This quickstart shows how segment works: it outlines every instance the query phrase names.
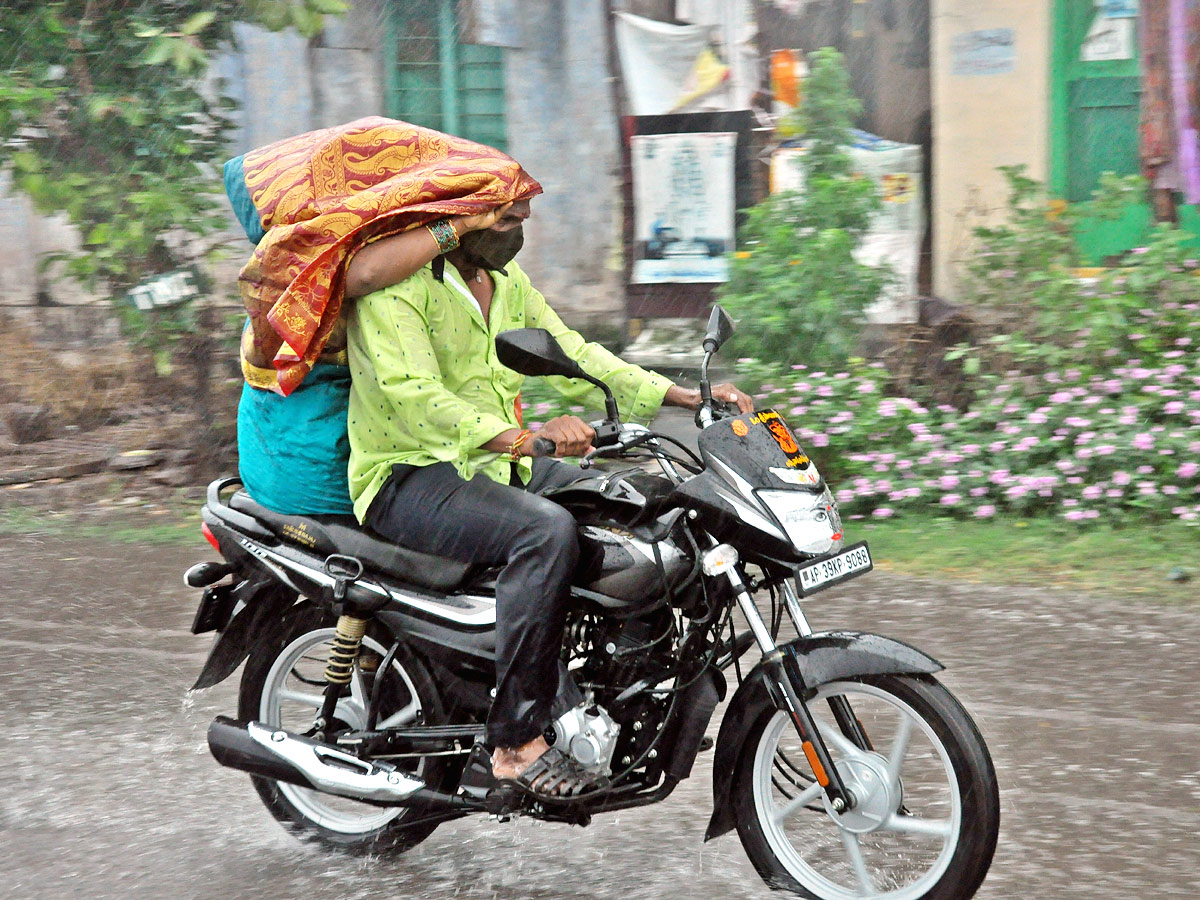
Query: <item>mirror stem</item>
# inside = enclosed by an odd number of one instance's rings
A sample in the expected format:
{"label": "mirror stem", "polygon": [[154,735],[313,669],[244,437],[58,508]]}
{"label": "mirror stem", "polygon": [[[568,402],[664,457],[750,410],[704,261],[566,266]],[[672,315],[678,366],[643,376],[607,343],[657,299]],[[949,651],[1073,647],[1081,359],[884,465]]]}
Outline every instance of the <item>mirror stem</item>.
{"label": "mirror stem", "polygon": [[600,388],[603,392],[605,397],[605,402],[606,416],[609,421],[616,422],[620,422],[619,410],[614,396],[610,388],[601,380],[581,372],[578,376]]}
{"label": "mirror stem", "polygon": [[[712,399],[710,382],[708,372],[709,364],[714,352],[714,348],[706,346],[704,356],[701,363],[699,388],[701,397],[702,406],[706,406],[710,404]],[[706,345],[710,342],[706,341]]]}

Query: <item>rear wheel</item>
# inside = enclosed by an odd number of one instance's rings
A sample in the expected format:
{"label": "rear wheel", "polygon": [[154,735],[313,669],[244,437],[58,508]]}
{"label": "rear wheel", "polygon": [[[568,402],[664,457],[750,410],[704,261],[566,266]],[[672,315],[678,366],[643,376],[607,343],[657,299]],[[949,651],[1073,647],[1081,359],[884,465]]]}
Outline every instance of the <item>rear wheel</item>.
{"label": "rear wheel", "polygon": [[[858,801],[852,810],[835,813],[815,780],[789,716],[772,708],[764,710],[750,733],[735,778],[735,808],[739,835],[750,858],[768,885],[820,900],[964,900],[974,895],[990,864],[998,836],[999,802],[994,769],[987,749],[973,722],[951,694],[932,677],[876,676],[824,684],[808,704],[840,776]],[[843,736],[826,701],[837,696],[847,699],[874,747],[864,751]]]}
{"label": "rear wheel", "polygon": [[[322,703],[325,683],[324,670],[335,633],[335,617],[315,607],[298,607],[263,636],[248,661],[240,684],[239,715],[244,720],[254,720],[298,734],[309,732]],[[299,837],[353,852],[402,852],[422,841],[438,826],[420,808],[376,806],[257,776],[250,776],[259,795],[273,816]],[[442,705],[427,670],[417,657],[400,650],[384,676],[376,672],[392,640],[374,624],[363,639],[359,663],[355,666],[349,693],[338,701],[330,731],[366,728],[367,702],[375,677],[384,677],[378,727],[443,723]],[[418,760],[389,760],[422,779],[429,787],[442,787],[450,774],[444,760],[429,757]]]}

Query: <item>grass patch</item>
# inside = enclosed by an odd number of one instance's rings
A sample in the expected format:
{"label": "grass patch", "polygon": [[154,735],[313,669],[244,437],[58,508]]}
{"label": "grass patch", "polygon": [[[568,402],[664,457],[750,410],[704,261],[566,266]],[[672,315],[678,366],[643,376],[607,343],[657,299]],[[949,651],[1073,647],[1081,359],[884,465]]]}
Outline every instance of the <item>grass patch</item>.
{"label": "grass patch", "polygon": [[[1173,523],[1123,527],[1097,526],[1084,530],[1051,520],[1017,519],[976,522],[934,517],[907,516],[885,521],[847,522],[847,540],[868,540],[877,569],[898,574],[992,584],[1049,586],[1108,595],[1195,604],[1200,593],[1200,529]],[[201,545],[198,505],[115,508],[89,513],[36,513],[24,508],[0,509],[0,534],[41,534],[131,545],[197,547]]]}
{"label": "grass patch", "polygon": [[904,574],[997,584],[1042,585],[1120,596],[1161,599],[1170,602],[1195,603],[1200,590],[1200,530],[1175,523],[1123,527],[1097,526],[1084,530],[1053,520],[1019,519],[967,522],[946,518],[908,516],[881,522],[847,523],[847,540],[867,539],[878,569]]}
{"label": "grass patch", "polygon": [[38,534],[71,539],[87,539],[122,544],[160,546],[198,546],[205,541],[199,532],[200,522],[198,504],[189,509],[158,506],[102,509],[83,512],[42,513],[19,507],[0,510],[0,535]]}

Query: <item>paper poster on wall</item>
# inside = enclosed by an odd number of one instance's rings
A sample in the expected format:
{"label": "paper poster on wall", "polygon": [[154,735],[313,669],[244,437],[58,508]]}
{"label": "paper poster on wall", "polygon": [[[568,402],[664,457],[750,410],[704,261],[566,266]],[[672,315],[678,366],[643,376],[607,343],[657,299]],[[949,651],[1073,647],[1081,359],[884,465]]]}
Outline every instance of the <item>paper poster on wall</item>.
{"label": "paper poster on wall", "polygon": [[1136,18],[1139,13],[1139,0],[1095,0],[1095,4],[1098,9],[1100,15],[1106,18]]}
{"label": "paper poster on wall", "polygon": [[637,284],[722,282],[728,280],[728,265],[725,254],[733,249],[735,201],[734,165],[737,134],[733,132],[634,135],[630,140],[634,199],[634,257],[631,282]]}
{"label": "paper poster on wall", "polygon": [[1089,62],[1132,59],[1134,54],[1134,20],[1130,18],[1114,18],[1096,17],[1081,45],[1080,56],[1081,61]]}
{"label": "paper poster on wall", "polygon": [[1013,28],[997,28],[973,31],[955,35],[951,40],[952,74],[958,76],[967,76],[1004,74],[1013,71],[1015,60],[1015,33]]}

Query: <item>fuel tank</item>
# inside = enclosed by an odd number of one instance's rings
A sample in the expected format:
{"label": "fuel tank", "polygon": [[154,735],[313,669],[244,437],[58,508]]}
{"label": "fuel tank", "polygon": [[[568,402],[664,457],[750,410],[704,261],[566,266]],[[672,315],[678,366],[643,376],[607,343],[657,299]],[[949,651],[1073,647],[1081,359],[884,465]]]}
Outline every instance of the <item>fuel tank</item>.
{"label": "fuel tank", "polygon": [[670,519],[683,511],[669,509],[667,503],[674,487],[663,478],[634,469],[600,471],[546,493],[549,498],[571,510],[579,523],[581,558],[573,584],[605,599],[596,598],[609,614],[634,615],[658,605],[669,590],[679,584],[693,568],[693,562],[669,539]]}
{"label": "fuel tank", "polygon": [[617,524],[590,523],[579,526],[581,565],[576,583],[587,590],[611,598],[618,603],[605,605],[611,610],[621,608],[631,615],[657,605],[671,587],[678,585],[692,568],[692,562],[669,540],[653,541],[641,538]]}

